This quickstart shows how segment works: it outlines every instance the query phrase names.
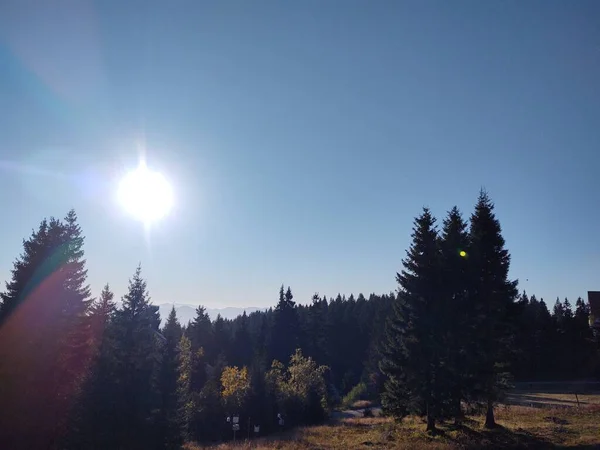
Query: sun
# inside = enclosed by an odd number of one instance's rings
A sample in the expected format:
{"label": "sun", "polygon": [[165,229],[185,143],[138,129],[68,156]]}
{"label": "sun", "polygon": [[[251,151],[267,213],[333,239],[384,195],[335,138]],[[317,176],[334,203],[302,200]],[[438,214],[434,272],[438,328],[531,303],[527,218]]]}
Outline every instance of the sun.
{"label": "sun", "polygon": [[173,191],[171,186],[167,180],[161,173],[151,170],[142,162],[137,168],[126,174],[120,182],[117,193],[119,202],[126,212],[130,214],[137,219],[148,225],[166,216],[173,206]]}

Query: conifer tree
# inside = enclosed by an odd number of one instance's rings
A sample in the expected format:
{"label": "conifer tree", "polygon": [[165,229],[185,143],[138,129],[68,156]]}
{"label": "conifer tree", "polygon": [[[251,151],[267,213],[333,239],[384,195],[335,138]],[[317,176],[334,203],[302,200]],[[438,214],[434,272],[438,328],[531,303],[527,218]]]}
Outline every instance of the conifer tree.
{"label": "conifer tree", "polygon": [[192,380],[193,360],[194,356],[192,350],[191,341],[187,336],[183,335],[180,340],[178,347],[178,369],[177,390],[178,422],[180,426],[181,436],[184,441],[188,441],[192,439],[192,423],[194,416],[195,404],[192,389]]}
{"label": "conifer tree", "polygon": [[212,323],[204,306],[201,305],[196,308],[196,315],[194,319],[190,324],[187,331],[191,342],[193,351],[196,352],[201,348],[203,349],[204,358],[211,360],[216,357],[216,353],[214,350],[214,335]]}
{"label": "conifer tree", "polygon": [[471,274],[471,294],[475,303],[477,318],[476,333],[474,334],[478,347],[477,357],[480,386],[487,408],[485,426],[490,428],[495,426],[493,406],[506,387],[507,375],[507,363],[510,359],[509,353],[511,349],[509,319],[512,304],[517,295],[516,282],[508,279],[510,256],[505,246],[500,224],[494,213],[494,204],[482,189],[470,221],[470,233],[471,249],[469,255]]}
{"label": "conifer tree", "polygon": [[253,358],[253,345],[250,333],[248,327],[248,317],[245,311],[237,320],[237,327],[235,330],[232,348],[231,350],[232,354],[232,364],[239,367],[250,366]]}
{"label": "conifer tree", "polygon": [[181,327],[176,315],[175,308],[173,306],[162,331],[165,340],[162,347],[162,354],[160,370],[159,386],[161,398],[159,435],[166,448],[179,448],[181,441],[181,425],[179,421],[177,386],[179,361],[178,354],[182,333]]}
{"label": "conifer tree", "polygon": [[[70,410],[76,401],[87,372],[91,346],[87,313],[91,301],[86,281],[85,261],[83,257],[83,239],[74,211],[70,211],[64,223],[54,218],[42,221],[37,232],[32,233],[31,237],[23,242],[24,253],[15,262],[11,279],[6,285],[6,291],[1,294],[0,323],[0,373],[3,377],[0,399],[6,410],[10,410],[12,417],[5,422],[15,435],[24,434],[28,438],[12,445],[56,447],[64,439]],[[35,434],[19,429],[25,417],[37,424]]]}
{"label": "conifer tree", "polygon": [[474,373],[474,361],[469,357],[473,355],[472,343],[474,330],[473,306],[470,302],[468,276],[469,272],[468,259],[470,246],[467,225],[457,207],[452,207],[443,223],[443,228],[440,238],[441,260],[441,289],[442,301],[440,306],[444,319],[439,322],[445,337],[445,354],[441,357],[444,361],[444,370],[442,380],[447,385],[446,394],[451,402],[456,422],[462,419],[461,401],[471,397],[470,387]]}
{"label": "conifer tree", "polygon": [[227,324],[220,314],[218,314],[213,324],[213,348],[211,348],[209,354],[212,358],[209,356],[209,362],[214,363],[218,357],[222,354],[227,361],[230,351],[230,336],[227,328]]}
{"label": "conifer tree", "polygon": [[114,432],[119,423],[114,422],[115,413],[114,408],[117,395],[117,386],[115,378],[116,364],[114,353],[116,346],[114,331],[114,322],[116,307],[113,300],[114,295],[107,283],[103,289],[98,299],[94,301],[90,308],[89,319],[91,326],[92,346],[90,367],[89,371],[90,375],[85,381],[81,398],[73,412],[70,425],[71,432],[65,446],[72,449],[87,448],[110,448],[119,445]]}
{"label": "conifer tree", "polygon": [[31,291],[35,289],[47,275],[57,268],[49,265],[50,261],[45,260],[51,251],[49,247],[49,226],[48,222],[45,218],[40,224],[37,231],[33,231],[29,239],[23,241],[23,252],[15,262],[12,271],[12,276],[11,280],[6,282],[6,290],[0,294],[0,324],[4,323],[16,308],[27,298]]}
{"label": "conifer tree", "polygon": [[299,324],[296,307],[290,287],[284,292],[283,284],[280,289],[279,300],[274,312],[274,318],[273,329],[271,335],[271,359],[276,359],[280,361],[287,361],[294,352],[298,344],[298,340]]}
{"label": "conifer tree", "polygon": [[440,416],[444,399],[439,377],[441,373],[440,359],[444,353],[443,337],[439,332],[441,324],[440,309],[440,257],[435,219],[426,207],[423,213],[415,219],[412,236],[413,241],[403,262],[404,269],[397,276],[399,286],[399,294],[394,306],[392,316],[386,330],[386,340],[383,346],[381,368],[387,379],[382,400],[384,408],[394,416],[401,417],[413,413],[427,416],[427,431],[435,431],[435,420]]}
{"label": "conifer tree", "polygon": [[64,253],[61,258],[63,262],[60,272],[63,278],[64,297],[61,308],[62,322],[60,363],[61,371],[59,377],[65,381],[56,395],[62,395],[65,401],[75,401],[85,377],[89,373],[92,345],[91,324],[88,312],[92,302],[90,287],[87,283],[87,272],[83,249],[84,239],[81,229],[77,222],[77,215],[73,209],[68,212],[64,220],[63,230],[64,234],[60,248]]}
{"label": "conifer tree", "polygon": [[127,294],[122,298],[122,308],[116,312],[115,327],[117,345],[115,351],[117,366],[116,377],[119,381],[119,391],[115,410],[119,420],[120,441],[128,448],[143,448],[152,436],[152,427],[156,422],[153,412],[159,403],[156,381],[158,365],[158,331],[160,320],[157,307],[150,303],[146,282],[141,275],[141,267],[139,265],[130,281]]}

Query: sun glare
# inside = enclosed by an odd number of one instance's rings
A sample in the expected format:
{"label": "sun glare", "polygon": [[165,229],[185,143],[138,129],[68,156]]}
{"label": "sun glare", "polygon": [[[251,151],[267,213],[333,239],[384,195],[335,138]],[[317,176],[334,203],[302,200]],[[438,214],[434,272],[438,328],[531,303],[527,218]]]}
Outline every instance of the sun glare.
{"label": "sun glare", "polygon": [[173,204],[173,192],[169,183],[161,173],[150,170],[145,164],[141,163],[136,169],[126,174],[119,184],[118,193],[118,198],[119,202],[126,211],[137,219],[148,225],[162,218],[168,214]]}

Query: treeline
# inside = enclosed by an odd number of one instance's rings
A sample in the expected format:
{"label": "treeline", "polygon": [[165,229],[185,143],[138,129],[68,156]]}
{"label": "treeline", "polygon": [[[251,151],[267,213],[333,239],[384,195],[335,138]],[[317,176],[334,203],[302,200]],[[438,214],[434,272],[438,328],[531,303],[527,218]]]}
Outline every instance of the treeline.
{"label": "treeline", "polygon": [[218,317],[212,322],[201,305],[190,324],[179,324],[174,309],[161,325],[157,307],[152,304],[140,266],[135,270],[118,308],[109,284],[94,299],[87,284],[82,233],[73,210],[62,220],[44,220],[23,244],[23,252],[15,261],[12,276],[0,298],[0,448],[55,449],[178,448],[186,441],[214,442],[233,438],[232,416],[239,417],[239,436],[267,434],[281,427],[322,422],[343,397],[381,399],[387,412],[400,417],[410,413],[426,415],[431,429],[437,420],[449,417],[461,420],[465,403],[489,405],[488,425],[493,425],[493,406],[513,379],[528,381],[583,378],[598,375],[597,345],[588,324],[589,306],[579,298],[573,309],[567,300],[556,304],[551,313],[542,299],[517,294],[515,281],[508,280],[509,257],[491,201],[483,192],[468,225],[454,207],[439,232],[428,209],[416,219],[412,243],[398,275],[399,293],[329,298],[315,294],[310,305],[296,304],[291,289],[281,287],[276,308],[228,320]]}
{"label": "treeline", "polygon": [[380,367],[386,378],[382,399],[385,410],[396,417],[417,414],[426,417],[428,431],[434,431],[437,421],[453,417],[458,424],[462,421],[464,404],[481,405],[486,410],[485,427],[495,427],[494,404],[501,399],[515,377],[529,379],[579,377],[597,373],[598,361],[597,348],[588,322],[589,310],[582,300],[578,298],[574,314],[568,301],[556,303],[552,317],[544,302],[524,294],[518,297],[516,280],[509,279],[510,258],[492,202],[486,193],[482,191],[468,224],[456,207],[451,209],[439,230],[436,220],[427,208],[415,219],[411,245],[403,262],[403,270],[397,274],[398,294],[382,347]]}
{"label": "treeline", "polygon": [[15,260],[12,277],[0,299],[0,448],[100,448],[179,448],[184,441],[218,441],[232,438],[232,416],[240,417],[239,432],[245,437],[258,426],[261,436],[280,427],[322,422],[338,399],[365,376],[365,367],[378,374],[376,346],[394,295],[326,299],[315,295],[311,305],[296,305],[290,288],[281,288],[276,308],[227,321],[220,317],[212,322],[201,305],[192,322],[180,325],[173,310],[161,329],[157,306],[152,304],[140,266],[131,277],[127,291],[118,307],[108,283],[95,299],[88,288],[83,246],[85,241],[73,210],[63,220],[45,219],[23,244],[23,253]]}

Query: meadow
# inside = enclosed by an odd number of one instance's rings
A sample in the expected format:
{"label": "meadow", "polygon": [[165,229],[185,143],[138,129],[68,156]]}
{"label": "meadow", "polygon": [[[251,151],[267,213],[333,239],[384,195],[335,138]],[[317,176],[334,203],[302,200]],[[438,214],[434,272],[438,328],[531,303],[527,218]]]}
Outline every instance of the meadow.
{"label": "meadow", "polygon": [[[256,440],[234,442],[204,447],[188,443],[185,450],[197,450],[206,448],[223,450],[234,449],[294,450],[313,449],[331,450],[380,448],[397,449],[433,449],[437,450],[490,448],[495,449],[518,448],[536,449],[551,448],[564,449],[568,448],[585,449],[600,448],[600,394],[579,395],[579,407],[573,394],[567,393],[520,392],[512,395],[513,400],[521,395],[523,403],[535,398],[530,407],[517,404],[499,405],[496,410],[497,429],[489,430],[483,429],[484,417],[480,415],[469,415],[462,426],[457,427],[450,423],[442,423],[437,433],[433,435],[426,433],[424,422],[419,418],[411,417],[399,422],[387,417],[350,417],[344,414],[338,415],[325,425],[299,428]],[[355,406],[362,407],[367,405],[361,404]]]}

